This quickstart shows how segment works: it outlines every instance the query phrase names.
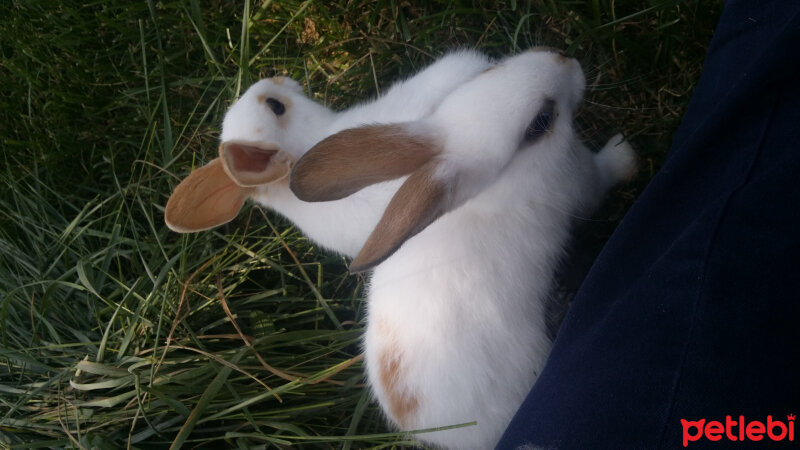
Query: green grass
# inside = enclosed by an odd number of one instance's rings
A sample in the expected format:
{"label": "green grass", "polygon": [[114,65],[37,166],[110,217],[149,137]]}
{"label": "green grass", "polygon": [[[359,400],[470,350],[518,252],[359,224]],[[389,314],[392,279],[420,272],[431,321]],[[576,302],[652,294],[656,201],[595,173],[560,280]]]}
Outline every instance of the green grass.
{"label": "green grass", "polygon": [[590,88],[577,124],[590,144],[597,147],[618,130],[630,136],[643,161],[638,179],[619,189],[601,214],[595,241],[601,242],[660,165],[700,71],[703,54],[721,6],[715,1],[633,0],[543,0],[532,2],[431,2],[422,7],[399,1],[359,0],[333,5],[318,1],[242,2],[185,0],[125,2],[7,0],[0,5],[0,143],[0,448],[379,448],[414,444],[412,438],[389,432],[365,389],[359,345],[364,316],[362,278],[347,276],[343,259],[317,250],[287,222],[256,207],[248,207],[233,224],[192,236],[172,234],[163,223],[163,204],[181,177],[215,156],[221,116],[237,95],[258,78],[282,73],[302,81],[313,97],[337,108],[368,98],[452,47],[473,46],[499,57],[539,43],[565,48],[583,62]]}

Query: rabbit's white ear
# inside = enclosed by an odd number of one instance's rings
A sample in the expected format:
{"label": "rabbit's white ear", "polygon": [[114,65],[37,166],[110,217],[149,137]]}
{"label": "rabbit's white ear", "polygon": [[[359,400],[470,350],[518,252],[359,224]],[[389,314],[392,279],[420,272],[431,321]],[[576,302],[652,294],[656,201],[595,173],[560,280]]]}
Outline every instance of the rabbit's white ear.
{"label": "rabbit's white ear", "polygon": [[394,124],[392,125],[371,125],[345,130],[330,136],[319,142],[300,159],[292,170],[290,188],[299,199],[312,202],[337,200],[348,196],[369,185],[398,178],[410,174],[434,158],[440,151],[433,139],[421,132],[421,126],[409,124]]}
{"label": "rabbit's white ear", "polygon": [[391,200],[379,222],[356,257],[351,263],[348,271],[355,273],[366,271],[379,264],[393,254],[404,242],[424,229],[448,210],[451,204],[453,187],[453,179],[445,180],[435,177],[440,161],[432,160],[413,173],[402,185]]}
{"label": "rabbit's white ear", "polygon": [[249,187],[268,184],[284,178],[288,176],[295,161],[294,157],[282,150],[265,148],[257,143],[234,141],[222,142],[219,150],[220,156],[224,169],[233,181],[240,186]]}
{"label": "rabbit's white ear", "polygon": [[174,231],[182,233],[201,231],[229,222],[236,216],[246,199],[253,189],[242,187],[232,181],[225,171],[219,158],[216,158],[206,165],[190,173],[174,190],[167,203],[165,210],[165,221],[168,227]]}

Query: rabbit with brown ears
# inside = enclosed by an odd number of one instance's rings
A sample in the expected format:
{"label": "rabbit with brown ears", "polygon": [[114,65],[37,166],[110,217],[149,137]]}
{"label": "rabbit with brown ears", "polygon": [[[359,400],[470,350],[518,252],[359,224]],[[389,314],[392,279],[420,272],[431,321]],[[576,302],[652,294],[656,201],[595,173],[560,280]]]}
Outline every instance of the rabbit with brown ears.
{"label": "rabbit with brown ears", "polygon": [[473,50],[461,50],[448,53],[412,77],[394,84],[383,96],[340,112],[335,112],[305,96],[300,85],[294,80],[282,77],[261,80],[250,87],[230,109],[223,120],[219,157],[193,172],[177,186],[166,205],[165,221],[172,230],[179,232],[195,232],[215,227],[234,219],[248,197],[276,211],[292,221],[310,238],[326,248],[353,257],[363,245],[400,183],[392,182],[370,187],[355,195],[339,201],[315,204],[300,201],[289,189],[289,173],[295,161],[320,140],[339,131],[368,123],[413,121],[429,115],[447,95],[460,85],[491,67],[491,63],[485,55]]}
{"label": "rabbit with brown ears", "polygon": [[298,161],[292,172],[291,187],[299,198],[325,205],[387,181],[402,183],[350,268],[352,272],[374,269],[369,282],[367,328],[364,340],[368,380],[378,401],[389,420],[400,429],[408,431],[475,422],[472,426],[419,434],[415,437],[429,444],[452,449],[492,449],[545,364],[550,348],[545,312],[557,264],[563,259],[574,221],[588,217],[598,207],[609,188],[635,172],[635,154],[617,134],[595,155],[582,144],[572,122],[583,95],[586,80],[578,62],[550,48],[536,48],[506,59],[453,90],[428,117],[410,122],[367,126],[342,131],[321,141]]}

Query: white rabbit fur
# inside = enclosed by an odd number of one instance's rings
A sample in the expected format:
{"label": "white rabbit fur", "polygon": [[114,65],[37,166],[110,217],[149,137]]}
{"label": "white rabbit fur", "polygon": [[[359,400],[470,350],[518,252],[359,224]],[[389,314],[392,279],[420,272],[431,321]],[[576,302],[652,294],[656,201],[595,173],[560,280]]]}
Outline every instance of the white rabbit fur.
{"label": "white rabbit fur", "polygon": [[[364,340],[368,373],[375,395],[392,421],[405,431],[477,421],[477,426],[416,436],[421,440],[453,449],[489,449],[496,443],[543,367],[551,345],[547,332],[546,302],[553,286],[554,269],[563,257],[572,221],[592,212],[609,187],[605,182],[614,175],[600,173],[596,159],[584,147],[547,147],[540,153],[522,150],[492,186],[449,214],[444,215],[418,235],[408,240],[395,254],[375,268],[369,283],[367,328]],[[391,412],[398,393],[408,396],[401,404],[417,404],[417,411],[402,419]],[[381,380],[386,367],[401,371],[392,383],[395,393],[387,393]],[[620,159],[631,159],[610,142],[601,152],[621,153]],[[578,183],[565,187],[565,179]]]}
{"label": "white rabbit fur", "polygon": [[[630,146],[615,135],[596,156],[582,144],[571,122],[586,85],[580,64],[546,48],[514,56],[455,90],[433,115],[435,127],[421,130],[444,150],[435,157],[441,161],[434,177],[460,170],[452,189],[453,209],[407,240],[394,253],[375,267],[368,285],[368,317],[364,342],[368,380],[386,416],[401,430],[416,430],[478,421],[475,426],[415,435],[420,441],[451,449],[492,449],[542,369],[551,346],[546,323],[546,303],[552,289],[554,270],[564,255],[573,221],[591,214],[611,186],[633,172],[636,158]],[[556,103],[549,131],[531,143],[520,142],[527,126],[547,97]],[[485,108],[483,118],[476,124],[476,108]],[[408,126],[409,133],[421,132],[418,127]]]}
{"label": "white rabbit fur", "polygon": [[[345,128],[355,127],[366,123],[408,121],[418,119],[429,114],[454,88],[489,68],[491,64],[486,56],[474,50],[460,50],[446,54],[431,65],[410,78],[396,83],[383,95],[372,101],[358,105],[341,112],[335,112],[306,97],[298,83],[291,79],[280,77],[261,80],[250,87],[230,109],[224,118],[221,136],[221,154],[228,143],[252,144],[260,148],[277,150],[291,163],[300,157],[318,141]],[[337,201],[313,204],[301,201],[293,194],[284,179],[273,182],[241,187],[240,202],[249,197],[285,216],[297,225],[300,230],[323,247],[350,256],[355,256],[374,227],[400,182],[385,183],[365,189],[354,196]],[[180,208],[167,206],[166,222],[175,232],[199,231],[232,219],[238,209],[211,224],[185,226],[183,217],[191,217],[206,208],[217,208],[228,200],[216,198],[215,202],[198,200]],[[276,98],[285,104],[286,113],[277,117],[265,104],[266,98]],[[179,198],[169,200],[176,205],[196,189],[175,190]],[[236,186],[232,184],[224,189],[214,189],[212,193],[236,191]],[[225,171],[233,179],[229,166],[225,164]]]}

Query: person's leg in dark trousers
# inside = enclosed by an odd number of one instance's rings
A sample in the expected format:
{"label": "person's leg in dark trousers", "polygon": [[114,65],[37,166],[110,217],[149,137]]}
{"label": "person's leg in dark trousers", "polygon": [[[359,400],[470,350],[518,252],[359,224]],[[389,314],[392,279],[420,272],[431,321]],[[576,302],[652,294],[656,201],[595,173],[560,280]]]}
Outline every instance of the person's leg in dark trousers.
{"label": "person's leg in dark trousers", "polygon": [[[574,449],[683,448],[682,421],[715,420],[725,425],[727,415],[737,422],[729,435],[739,440],[738,418],[766,423],[768,416],[794,427],[788,416],[800,413],[800,160],[800,1],[730,0],[726,5],[705,60],[704,70],[664,166],[635,203],[601,253],[581,287],[563,323],[546,367],[497,447]],[[707,430],[689,427],[689,448],[751,448],[775,445],[764,431],[761,443],[752,441],[732,447],[732,438],[711,428],[716,443],[700,435]],[[793,445],[800,445],[800,423],[796,427]]]}

